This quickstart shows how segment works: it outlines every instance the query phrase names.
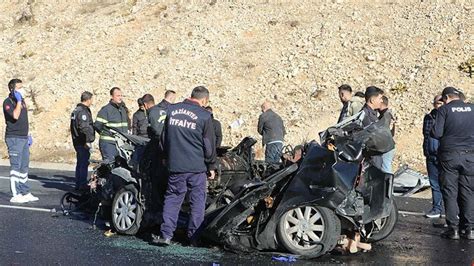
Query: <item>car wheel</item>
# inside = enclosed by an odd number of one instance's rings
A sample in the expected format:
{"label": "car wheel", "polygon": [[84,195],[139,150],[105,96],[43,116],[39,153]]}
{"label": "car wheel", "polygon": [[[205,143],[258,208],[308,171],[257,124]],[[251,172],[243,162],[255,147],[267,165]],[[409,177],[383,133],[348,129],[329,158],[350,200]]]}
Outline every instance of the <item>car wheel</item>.
{"label": "car wheel", "polygon": [[112,205],[112,222],[113,226],[118,233],[129,235],[135,235],[139,230],[142,217],[142,209],[137,199],[137,190],[134,185],[127,185],[119,190],[115,195]]}
{"label": "car wheel", "polygon": [[308,206],[303,206],[288,210],[283,214],[278,223],[277,232],[279,243],[290,252],[294,254],[310,258],[319,257],[332,250],[336,246],[341,230],[340,219],[329,209],[324,207]]}
{"label": "car wheel", "polygon": [[393,231],[395,226],[398,219],[398,210],[395,201],[392,201],[391,211],[389,216],[384,218],[378,219],[369,224],[366,229],[368,232],[372,232],[369,238],[367,239],[369,243],[373,243],[384,239],[390,235]]}

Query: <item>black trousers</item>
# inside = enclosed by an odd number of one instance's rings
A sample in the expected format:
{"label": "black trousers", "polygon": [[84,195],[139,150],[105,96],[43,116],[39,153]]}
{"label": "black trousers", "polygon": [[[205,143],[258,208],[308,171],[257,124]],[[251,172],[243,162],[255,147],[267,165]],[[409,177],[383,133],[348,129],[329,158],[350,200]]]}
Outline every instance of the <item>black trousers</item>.
{"label": "black trousers", "polygon": [[442,193],[445,205],[446,217],[447,224],[451,228],[459,228],[459,226],[464,229],[474,229],[474,151],[463,151],[458,152],[444,152],[439,155],[441,167],[440,179],[442,186]]}

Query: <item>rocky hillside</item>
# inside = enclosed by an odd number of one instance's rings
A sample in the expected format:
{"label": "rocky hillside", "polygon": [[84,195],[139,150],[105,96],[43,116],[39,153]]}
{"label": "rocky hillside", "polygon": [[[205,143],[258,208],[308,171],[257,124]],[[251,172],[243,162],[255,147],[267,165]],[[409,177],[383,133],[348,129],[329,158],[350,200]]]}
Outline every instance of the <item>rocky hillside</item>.
{"label": "rocky hillside", "polygon": [[[4,88],[2,96],[6,96],[8,80],[14,77],[23,79],[29,92],[28,100],[31,111],[31,130],[36,140],[31,152],[34,160],[47,161],[73,161],[74,154],[69,137],[69,115],[83,90],[90,90],[96,95],[93,113],[108,101],[108,91],[113,86],[122,87],[128,106],[135,110],[135,99],[148,91],[160,99],[165,89],[175,89],[181,99],[188,96],[193,87],[202,84],[211,90],[211,104],[225,128],[224,144],[233,145],[244,135],[258,136],[255,128],[261,102],[265,99],[271,99],[277,112],[281,114],[288,128],[288,143],[296,144],[302,141],[317,138],[317,133],[336,121],[340,107],[337,95],[337,86],[343,83],[351,84],[358,91],[369,85],[378,85],[387,92],[399,119],[397,134],[397,162],[406,163],[421,169],[423,164],[421,127],[424,113],[429,110],[432,96],[447,85],[458,87],[470,97],[474,96],[474,79],[457,67],[474,55],[473,1],[454,0],[443,4],[438,1],[292,1],[285,0],[229,1],[214,0],[202,1],[61,1],[19,0],[0,2],[0,81]],[[244,122],[241,126],[232,130],[226,127],[239,118]],[[7,156],[5,145],[1,145],[2,155]]]}

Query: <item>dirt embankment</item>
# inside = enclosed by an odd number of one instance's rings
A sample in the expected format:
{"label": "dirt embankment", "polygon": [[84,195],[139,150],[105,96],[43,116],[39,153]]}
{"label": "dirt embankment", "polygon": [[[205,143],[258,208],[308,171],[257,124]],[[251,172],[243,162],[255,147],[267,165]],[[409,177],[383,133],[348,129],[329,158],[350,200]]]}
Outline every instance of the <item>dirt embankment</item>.
{"label": "dirt embankment", "polygon": [[[31,131],[35,138],[32,154],[34,160],[63,162],[73,160],[73,151],[69,137],[69,115],[83,90],[91,90],[95,95],[94,115],[108,100],[108,90],[113,86],[122,87],[128,106],[135,110],[135,99],[148,91],[160,99],[165,89],[175,89],[182,100],[194,86],[203,84],[211,90],[211,104],[225,128],[224,145],[234,145],[245,135],[258,136],[255,128],[261,102],[266,98],[272,100],[276,111],[281,114],[288,128],[287,142],[293,144],[317,138],[317,133],[336,121],[340,107],[336,87],[343,83],[351,84],[355,90],[362,90],[369,85],[377,85],[386,90],[399,119],[396,162],[423,168],[421,127],[423,116],[429,109],[432,96],[447,85],[459,87],[471,97],[474,93],[472,78],[458,69],[459,65],[474,56],[473,1],[453,1],[443,4],[430,1],[243,1],[236,2],[215,0],[201,1],[64,1],[19,0],[15,2],[4,1],[0,3],[0,58],[1,82],[4,86],[3,97],[7,94],[6,84],[11,77],[22,78],[30,93],[27,99],[31,112]],[[232,131],[226,126],[240,118],[245,123]],[[5,146],[1,145],[1,153],[6,156]]]}

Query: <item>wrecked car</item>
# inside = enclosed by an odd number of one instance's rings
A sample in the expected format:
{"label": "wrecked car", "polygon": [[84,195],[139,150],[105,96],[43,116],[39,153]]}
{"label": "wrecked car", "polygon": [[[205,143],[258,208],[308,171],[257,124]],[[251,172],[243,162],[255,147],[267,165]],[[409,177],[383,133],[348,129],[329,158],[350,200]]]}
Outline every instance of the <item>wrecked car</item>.
{"label": "wrecked car", "polygon": [[[166,168],[157,161],[156,143],[150,143],[149,139],[116,131],[110,127],[110,135],[114,137],[118,154],[114,161],[94,161],[97,165],[94,169],[89,181],[90,192],[83,194],[68,192],[62,198],[61,205],[65,214],[70,213],[72,208],[85,207],[94,210],[100,208],[103,217],[111,220],[111,224],[118,233],[129,235],[134,235],[143,227],[156,225],[161,223],[161,216],[167,179]],[[232,201],[242,186],[254,180],[259,180],[273,170],[263,162],[254,160],[252,146],[258,141],[247,136],[235,148],[225,147],[219,148],[217,152],[218,167],[215,179],[209,181],[206,208],[206,214]],[[182,224],[185,228],[189,206],[185,203],[180,214],[179,225]]]}
{"label": "wrecked car", "polygon": [[229,204],[222,206],[206,216],[204,232],[201,236],[210,241],[223,245],[228,249],[237,251],[272,250],[278,251],[283,249],[291,253],[309,258],[318,257],[333,250],[343,234],[358,233],[366,242],[375,242],[383,239],[390,235],[397,221],[397,208],[392,195],[393,183],[393,175],[384,173],[370,162],[370,152],[383,153],[393,148],[393,141],[382,141],[389,136],[378,123],[363,129],[361,123],[363,113],[354,117],[325,131],[322,135],[321,144],[314,141],[306,144],[302,150],[301,158],[287,162],[282,169],[262,180],[246,183]]}
{"label": "wrecked car", "polygon": [[[371,157],[393,149],[393,140],[389,131],[385,130],[380,123],[375,123],[366,128],[362,127],[363,112],[328,129],[321,134],[321,143],[313,141],[293,149],[288,148],[284,154],[280,165],[270,166],[255,160],[252,148],[257,141],[248,137],[243,139],[237,147],[218,150],[218,169],[216,179],[209,182],[205,220],[200,231],[202,240],[223,246],[227,249],[238,252],[263,251],[285,251],[308,258],[319,257],[333,250],[344,235],[358,235],[362,240],[370,243],[382,240],[391,234],[397,221],[398,213],[393,196],[393,175],[384,173],[375,165]],[[123,234],[133,235],[150,220],[159,225],[160,207],[152,204],[153,190],[152,173],[148,159],[137,160],[134,154],[137,148],[150,146],[147,139],[112,131],[120,154],[114,162],[101,162],[95,169],[90,181],[91,191],[100,196],[102,205],[110,206],[110,218],[116,231]],[[187,219],[187,206],[183,205],[177,226],[185,227]]]}

